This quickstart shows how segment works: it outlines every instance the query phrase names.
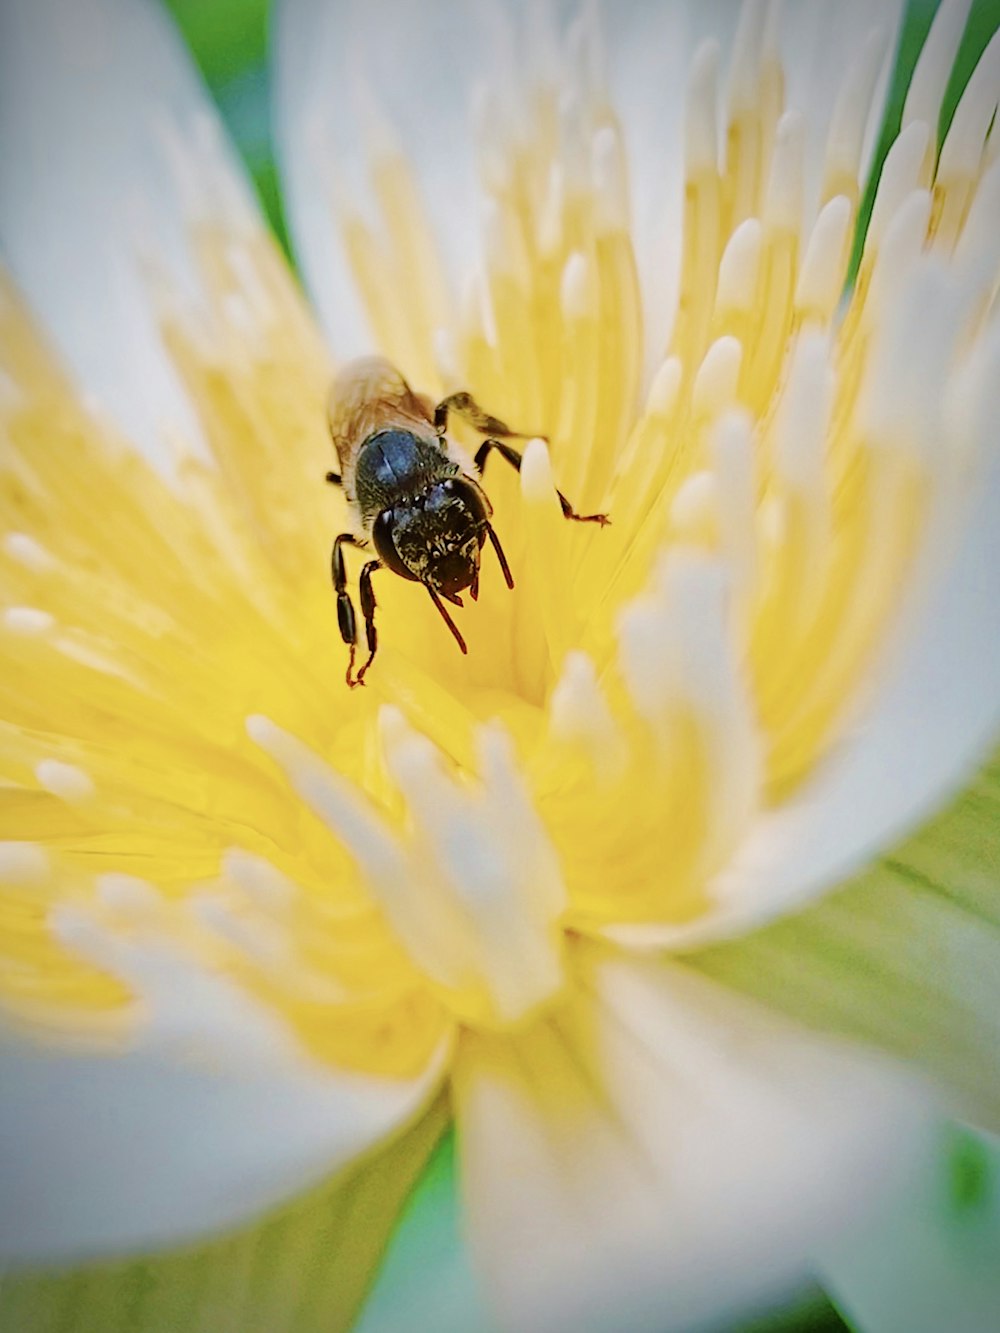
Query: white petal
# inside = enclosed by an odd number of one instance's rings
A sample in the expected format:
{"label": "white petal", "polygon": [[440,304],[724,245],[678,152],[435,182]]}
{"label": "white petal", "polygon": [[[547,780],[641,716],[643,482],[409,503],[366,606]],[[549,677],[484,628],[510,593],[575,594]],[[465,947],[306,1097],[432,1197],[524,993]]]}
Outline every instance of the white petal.
{"label": "white petal", "polygon": [[994,438],[1000,368],[1000,334],[995,329],[947,388],[948,448],[957,452],[969,448],[975,459],[962,531],[953,544],[930,537],[923,555],[927,566],[915,574],[910,605],[889,645],[859,723],[810,779],[782,805],[760,816],[731,864],[711,886],[719,908],[689,926],[620,928],[614,937],[634,947],[695,948],[733,935],[805,904],[888,849],[937,810],[970,779],[1000,733],[1000,455]]}
{"label": "white petal", "polygon": [[0,1110],[0,1257],[10,1261],[61,1262],[165,1246],[240,1223],[350,1162],[419,1111],[440,1076],[440,1057],[421,1075],[407,1079],[376,1078],[322,1068],[302,1053],[277,1018],[225,980],[186,966],[181,975],[173,958],[149,956],[145,961],[155,997],[163,1000],[135,1047],[125,1052],[68,1051],[0,1031],[0,1061],[4,1087]]}
{"label": "white petal", "polygon": [[553,1333],[561,1329],[655,1331],[711,1325],[804,1281],[817,1246],[860,1218],[875,1199],[896,1186],[927,1139],[929,1109],[914,1080],[854,1048],[812,1038],[683,967],[587,952],[581,989],[567,1007],[527,1032],[509,1037],[471,1036],[460,1049],[455,1078],[459,1144],[474,1252],[497,1304],[503,1327],[522,1333]]}
{"label": "white petal", "polygon": [[166,428],[197,441],[199,432],[160,346],[143,265],[150,261],[169,279],[175,298],[194,295],[197,287],[184,229],[194,216],[223,220],[229,226],[253,225],[255,214],[233,155],[223,141],[218,119],[181,42],[158,4],[127,0],[11,0],[0,12],[0,248],[7,266],[84,389],[113,416],[128,436],[155,454]]}

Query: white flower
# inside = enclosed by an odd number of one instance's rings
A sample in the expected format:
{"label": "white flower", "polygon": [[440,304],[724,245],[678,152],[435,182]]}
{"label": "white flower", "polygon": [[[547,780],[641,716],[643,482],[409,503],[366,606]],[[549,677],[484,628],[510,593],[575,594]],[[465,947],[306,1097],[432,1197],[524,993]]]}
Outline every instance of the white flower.
{"label": "white flower", "polygon": [[[14,1258],[75,1257],[159,1245],[236,1222],[366,1152],[418,1113],[449,1071],[472,1241],[504,1326],[515,1329],[684,1327],[746,1306],[798,1279],[824,1241],[908,1169],[935,1113],[928,1074],[963,1112],[995,1125],[999,1091],[976,1026],[997,999],[990,932],[969,921],[952,970],[927,968],[903,918],[848,922],[885,987],[900,973],[915,983],[911,1009],[865,1016],[871,1050],[801,1026],[712,979],[709,946],[806,907],[939,806],[971,773],[1000,724],[1000,452],[996,447],[1000,174],[994,135],[1000,38],[982,56],[936,164],[932,130],[969,5],[944,0],[881,179],[852,300],[839,304],[898,5],[863,6],[742,9],[666,6],[609,8],[607,69],[595,12],[559,24],[536,7],[286,2],[279,18],[278,114],[293,235],[335,354],[381,349],[426,393],[470,386],[487,409],[552,441],[529,444],[521,476],[486,476],[517,587],[485,575],[463,659],[413,588],[383,572],[378,590],[381,649],[365,691],[347,692],[325,552],[347,515],[323,484],[328,356],[262,228],[179,46],[156,9],[137,0],[14,0],[0,30],[0,239],[15,284],[3,296],[4,837],[1,861],[2,1250]],[[937,1026],[908,1036],[911,1069],[880,1052],[922,1007],[922,984],[938,995]],[[581,509],[610,509],[608,532],[563,523],[552,478]],[[790,966],[830,965],[826,939],[802,931]],[[828,988],[830,1017],[858,980],[847,962]],[[74,373],[64,380],[25,309],[32,308]],[[119,430],[147,449],[160,473],[121,442]]]}

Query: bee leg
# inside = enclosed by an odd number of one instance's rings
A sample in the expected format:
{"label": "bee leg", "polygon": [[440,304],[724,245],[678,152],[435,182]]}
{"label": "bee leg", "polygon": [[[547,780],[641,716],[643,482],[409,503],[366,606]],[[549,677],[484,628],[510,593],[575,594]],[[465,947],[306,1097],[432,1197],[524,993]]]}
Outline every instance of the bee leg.
{"label": "bee leg", "polygon": [[445,434],[449,412],[453,411],[476,430],[491,437],[528,439],[539,437],[538,433],[518,432],[511,429],[502,421],[486,413],[468,392],[460,391],[449,395],[440,402],[435,409],[434,424],[438,434]]}
{"label": "bee leg", "polygon": [[[522,455],[512,447],[496,439],[487,439],[476,452],[474,460],[477,469],[482,475],[487,457],[491,451],[496,450],[516,471],[520,472],[522,461]],[[604,513],[584,515],[578,514],[563,493],[557,490],[557,492],[563,515],[566,519],[581,522],[593,522],[603,526],[610,524],[610,518]]]}
{"label": "bee leg", "polygon": [[342,549],[344,545],[358,546],[357,540],[350,533],[338,535],[333,544],[331,559],[331,573],[337,600],[338,625],[344,642],[349,648],[349,660],[345,678],[347,685],[352,688],[361,682],[353,677],[357,638],[355,611],[350,597],[346,590],[346,568]]}
{"label": "bee leg", "polygon": [[367,646],[369,655],[357,675],[356,684],[360,685],[364,683],[364,676],[371,665],[377,650],[377,633],[374,621],[375,610],[377,605],[371,583],[372,573],[383,567],[381,561],[375,559],[365,564],[360,575],[359,590],[361,609],[364,620]]}
{"label": "bee leg", "polygon": [[342,479],[340,475],[332,471],[330,471],[325,474],[325,480],[329,483],[338,486],[342,485]]}

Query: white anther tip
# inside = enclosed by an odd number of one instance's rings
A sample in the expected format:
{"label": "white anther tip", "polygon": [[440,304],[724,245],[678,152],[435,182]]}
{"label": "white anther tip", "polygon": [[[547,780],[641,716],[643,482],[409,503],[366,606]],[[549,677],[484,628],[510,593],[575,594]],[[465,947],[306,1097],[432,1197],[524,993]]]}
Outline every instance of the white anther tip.
{"label": "white anther tip", "polygon": [[130,874],[118,872],[109,872],[96,876],[95,887],[98,897],[103,905],[111,910],[130,914],[150,911],[160,904],[160,895],[156,887],[147,880]]}
{"label": "white anther tip", "polygon": [[79,907],[65,903],[56,903],[49,912],[47,918],[49,929],[59,942],[70,947],[79,947],[93,941],[95,930],[93,922]]}
{"label": "white anther tip", "polygon": [[714,476],[707,469],[691,474],[679,488],[671,504],[670,511],[671,522],[681,535],[693,535],[708,525],[714,526],[717,519],[717,490]]}
{"label": "white anther tip", "polygon": [[27,637],[39,637],[49,632],[55,626],[55,617],[48,612],[35,607],[8,607],[3,614],[4,627],[10,632]]}
{"label": "white anther tip", "polygon": [[683,368],[680,358],[672,356],[664,361],[654,376],[647,400],[647,412],[665,417],[671,412],[677,400],[683,377]]}
{"label": "white anther tip", "polygon": [[82,768],[54,759],[40,761],[35,769],[35,775],[41,786],[54,795],[68,803],[81,803],[92,797],[95,792],[95,786],[90,776]]}
{"label": "white anther tip", "polygon": [[514,746],[510,733],[498,719],[493,719],[482,724],[476,729],[475,740],[481,767],[495,773],[498,767],[507,770],[512,769],[514,760]]}
{"label": "white anther tip", "polygon": [[52,569],[56,563],[54,557],[34,538],[28,534],[20,532],[8,532],[3,538],[3,547],[6,554],[23,566],[39,573]]}
{"label": "white anther tip", "polygon": [[262,748],[270,752],[285,737],[282,731],[267,715],[257,714],[251,714],[246,718],[245,725],[247,734],[252,741]]}
{"label": "white anther tip", "polygon": [[595,663],[589,654],[581,650],[572,650],[566,654],[563,669],[563,679],[573,685],[596,683],[597,675]]}
{"label": "white anther tip", "polygon": [[872,209],[866,241],[866,249],[876,250],[881,243],[887,229],[902,201],[915,189],[921,186],[920,173],[930,142],[930,128],[925,121],[912,121],[897,137],[886,157]]}
{"label": "white anther tip", "polygon": [[837,195],[830,199],[820,212],[811,230],[800,268],[795,297],[796,306],[800,311],[820,320],[828,318],[834,309],[843,287],[853,209],[850,199],[845,195]]}
{"label": "white anther tip", "polygon": [[393,705],[383,705],[378,711],[377,722],[383,753],[396,781],[406,789],[409,783],[418,782],[436,766],[438,753],[436,748],[430,740],[413,728],[401,710]]}
{"label": "white anther tip", "polygon": [[692,392],[692,407],[694,414],[702,416],[711,415],[725,406],[735,397],[742,360],[743,350],[741,342],[732,335],[722,335],[710,346],[696,374]]}
{"label": "white anther tip", "polygon": [[0,841],[0,883],[11,886],[35,887],[41,884],[48,878],[50,867],[49,857],[44,849],[38,844],[26,841]]}
{"label": "white anther tip", "polygon": [[529,441],[524,451],[520,475],[522,493],[526,499],[535,501],[542,500],[553,494],[553,481],[548,448],[546,442],[540,438],[535,438]]}
{"label": "white anther tip", "polygon": [[384,704],[378,709],[377,722],[379,733],[383,746],[388,747],[393,747],[405,741],[412,731],[402,711],[394,705]]}
{"label": "white anther tip", "polygon": [[222,877],[241,890],[260,906],[271,908],[280,908],[285,906],[293,896],[293,885],[272,863],[264,858],[239,847],[231,847],[224,851],[221,858],[220,867]]}
{"label": "white anther tip", "polygon": [[256,873],[258,867],[267,867],[268,863],[258,856],[242,848],[236,847],[231,847],[224,850],[220,859],[220,868],[224,877],[238,883],[247,875],[252,875]]}
{"label": "white anther tip", "polygon": [[778,142],[784,144],[794,140],[805,132],[805,117],[802,111],[795,107],[791,107],[784,111],[778,122],[776,134]]}
{"label": "white anther tip", "polygon": [[779,121],[776,132],[775,148],[765,206],[766,217],[773,226],[797,231],[801,221],[801,198],[805,133],[805,120],[801,112],[794,108],[785,112]]}
{"label": "white anther tip", "polygon": [[728,465],[736,458],[741,458],[750,447],[753,427],[753,420],[749,412],[740,407],[734,407],[721,414],[714,427],[712,434],[712,447],[714,456],[724,465]]}
{"label": "white anther tip", "polygon": [[599,684],[596,667],[591,657],[582,651],[567,653],[560,679],[552,695],[551,708],[551,722],[553,734],[568,741],[582,741],[590,746],[601,780],[612,782],[620,775],[626,760],[626,751],[624,743]]}
{"label": "white anther tip", "polygon": [[733,232],[724,250],[719,267],[717,303],[720,309],[747,310],[751,308],[755,296],[762,242],[762,226],[757,218],[746,218]]}
{"label": "white anther tip", "polygon": [[597,306],[597,290],[595,277],[587,257],[578,251],[572,254],[567,261],[563,271],[561,285],[561,305],[566,316],[572,319],[581,319],[596,314]]}

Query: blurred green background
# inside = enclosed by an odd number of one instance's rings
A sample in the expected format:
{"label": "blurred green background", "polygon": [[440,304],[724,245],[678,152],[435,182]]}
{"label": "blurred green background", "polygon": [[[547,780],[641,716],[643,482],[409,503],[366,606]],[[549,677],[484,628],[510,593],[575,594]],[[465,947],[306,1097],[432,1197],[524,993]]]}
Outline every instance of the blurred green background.
{"label": "blurred green background", "polygon": [[[195,1250],[56,1276],[21,1276],[0,1281],[0,1333],[332,1333],[349,1325],[363,1302],[356,1333],[489,1333],[491,1326],[462,1244],[455,1188],[454,1143],[440,1105],[418,1134],[345,1182],[327,1184],[255,1227]],[[989,1333],[1000,1328],[1000,1146],[954,1126],[901,1203],[831,1259],[824,1286],[805,1293],[795,1308],[743,1326],[740,1333],[854,1328],[864,1333]],[[271,225],[287,249],[270,134],[267,55],[270,0],[167,0],[253,177]],[[1000,857],[1000,760],[995,760],[974,789],[919,837],[956,843],[956,829],[976,802],[976,818],[994,821],[984,844]],[[936,0],[911,0],[906,13],[882,139],[882,154],[897,129],[910,73],[937,6]],[[1000,0],[976,0],[942,112],[941,131],[949,124],[958,96],[988,39],[1000,24]],[[391,1233],[388,1254],[366,1299],[368,1277]],[[379,1212],[371,1202],[376,1194],[389,1197]],[[403,1205],[401,1221],[393,1230],[395,1209]]]}

